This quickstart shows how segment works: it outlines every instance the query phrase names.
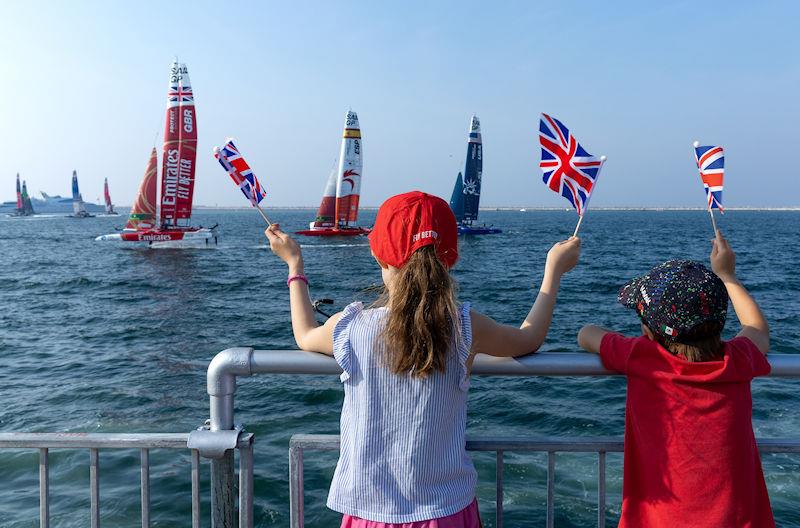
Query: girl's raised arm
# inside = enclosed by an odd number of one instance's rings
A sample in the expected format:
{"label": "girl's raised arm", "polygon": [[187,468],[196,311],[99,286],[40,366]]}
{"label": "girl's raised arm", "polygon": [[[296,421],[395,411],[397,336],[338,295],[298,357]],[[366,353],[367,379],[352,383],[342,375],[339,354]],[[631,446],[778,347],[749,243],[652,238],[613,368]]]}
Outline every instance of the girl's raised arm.
{"label": "girl's raised arm", "polygon": [[580,238],[572,237],[556,244],[548,252],[543,280],[537,297],[529,313],[519,328],[501,324],[486,316],[473,311],[471,315],[473,337],[472,354],[482,353],[495,356],[515,357],[534,352],[540,348],[546,337],[552,318],[553,310],[560,285],[561,276],[572,269],[577,264],[580,253]]}
{"label": "girl's raised arm", "polygon": [[264,232],[270,243],[270,247],[274,254],[287,263],[289,270],[289,277],[303,277],[290,281],[289,286],[292,326],[296,343],[302,350],[318,352],[329,355],[333,355],[333,329],[342,316],[340,312],[330,317],[321,327],[314,316],[314,310],[310,299],[308,286],[304,274],[304,266],[301,249],[295,240],[280,230],[279,224],[273,224]]}

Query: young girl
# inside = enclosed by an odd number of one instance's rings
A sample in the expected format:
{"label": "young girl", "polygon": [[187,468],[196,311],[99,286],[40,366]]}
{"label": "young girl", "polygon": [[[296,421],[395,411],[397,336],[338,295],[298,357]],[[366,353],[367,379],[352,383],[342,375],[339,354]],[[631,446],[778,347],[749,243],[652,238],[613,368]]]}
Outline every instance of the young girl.
{"label": "young girl", "polygon": [[380,207],[369,241],[372,253],[381,270],[386,292],[378,308],[364,309],[360,303],[351,304],[319,326],[311,306],[300,247],[275,224],[265,232],[273,252],[288,264],[291,313],[294,336],[300,349],[332,355],[341,367],[345,394],[341,418],[341,448],[327,503],[328,507],[343,514],[342,528],[477,528],[480,524],[475,494],[476,472],[465,450],[466,403],[471,364],[476,353],[514,357],[534,352],[542,345],[550,325],[561,276],[577,264],[581,243],[576,237],[556,244],[548,253],[543,281],[534,305],[519,328],[503,325],[456,302],[455,285],[448,272],[458,258],[456,221],[447,203],[437,197],[416,191],[391,197]]}

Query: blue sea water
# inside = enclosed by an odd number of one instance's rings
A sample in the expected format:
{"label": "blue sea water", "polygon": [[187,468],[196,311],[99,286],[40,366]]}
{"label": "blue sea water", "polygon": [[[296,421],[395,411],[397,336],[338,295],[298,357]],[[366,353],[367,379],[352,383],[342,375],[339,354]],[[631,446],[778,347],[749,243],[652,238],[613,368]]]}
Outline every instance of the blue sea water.
{"label": "blue sea water", "polygon": [[[293,347],[284,266],[265,248],[261,218],[252,211],[199,211],[194,220],[205,225],[221,224],[219,246],[192,250],[133,248],[92,240],[122,225],[125,217],[84,219],[56,218],[0,218],[0,431],[187,432],[202,424],[208,413],[204,365],[219,351],[232,346],[254,346],[261,349]],[[677,257],[707,260],[712,231],[704,211],[597,211],[590,211],[582,227],[583,252],[579,266],[564,279],[545,351],[576,351],[575,335],[583,323],[594,322],[634,334],[639,329],[635,316],[614,302],[619,285],[664,260]],[[622,436],[624,422],[625,382],[621,378],[474,378],[470,394],[468,431],[471,436]],[[256,526],[288,525],[287,439],[294,433],[337,433],[342,391],[336,377],[271,375],[241,380],[237,396],[237,418],[256,434]],[[461,259],[453,272],[460,285],[460,295],[478,310],[506,323],[519,324],[533,303],[548,247],[571,234],[577,217],[567,210],[481,213],[481,220],[504,229],[503,234],[461,239]],[[717,220],[737,252],[739,275],[761,305],[772,327],[772,353],[796,354],[800,349],[799,211],[732,211]],[[370,289],[381,281],[365,239],[306,239],[302,241],[313,296],[334,298],[336,310],[355,300],[373,300]],[[0,452],[0,527],[38,527],[37,454],[32,450]],[[555,490],[557,526],[588,526],[596,519],[596,456],[559,454]],[[543,526],[547,460],[540,455],[506,454],[506,526]],[[79,528],[89,524],[88,451],[54,451],[51,462],[52,525]],[[105,526],[139,526],[138,453],[101,451],[101,514]],[[152,453],[152,526],[185,526],[190,522],[189,461],[185,454]],[[758,437],[800,437],[800,380],[759,379],[753,383],[754,427]],[[800,526],[800,456],[766,455],[763,466],[779,526]],[[306,526],[337,526],[337,515],[325,509],[324,502],[335,458],[330,452],[306,454]],[[480,478],[478,496],[486,527],[494,524],[494,456],[474,455]],[[608,526],[618,518],[621,486],[621,455],[608,455]],[[304,228],[314,211],[271,211],[287,230]],[[727,336],[738,328],[731,309]],[[370,225],[375,211],[364,211],[363,222]],[[207,489],[208,467],[202,468]]]}

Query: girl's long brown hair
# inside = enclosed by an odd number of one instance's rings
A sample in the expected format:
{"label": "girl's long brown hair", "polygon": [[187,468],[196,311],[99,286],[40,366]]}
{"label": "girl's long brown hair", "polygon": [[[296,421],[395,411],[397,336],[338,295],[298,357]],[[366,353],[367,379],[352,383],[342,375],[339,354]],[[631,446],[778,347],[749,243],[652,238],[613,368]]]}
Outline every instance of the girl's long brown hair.
{"label": "girl's long brown hair", "polygon": [[395,374],[423,378],[435,371],[444,372],[446,365],[447,355],[452,349],[454,338],[460,338],[458,322],[459,318],[455,297],[455,284],[447,269],[438,258],[434,246],[428,245],[417,250],[403,267],[399,269],[393,281],[391,299],[385,296],[382,300],[389,308],[388,321],[382,335],[385,345],[387,366]]}

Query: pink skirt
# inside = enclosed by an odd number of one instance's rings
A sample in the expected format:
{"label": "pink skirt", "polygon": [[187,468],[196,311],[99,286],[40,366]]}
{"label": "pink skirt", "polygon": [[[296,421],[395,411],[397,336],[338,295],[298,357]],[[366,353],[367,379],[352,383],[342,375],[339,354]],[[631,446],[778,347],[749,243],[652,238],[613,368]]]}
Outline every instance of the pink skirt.
{"label": "pink skirt", "polygon": [[482,528],[476,499],[471,504],[457,513],[436,519],[406,523],[387,523],[371,521],[344,514],[342,519],[341,528]]}

